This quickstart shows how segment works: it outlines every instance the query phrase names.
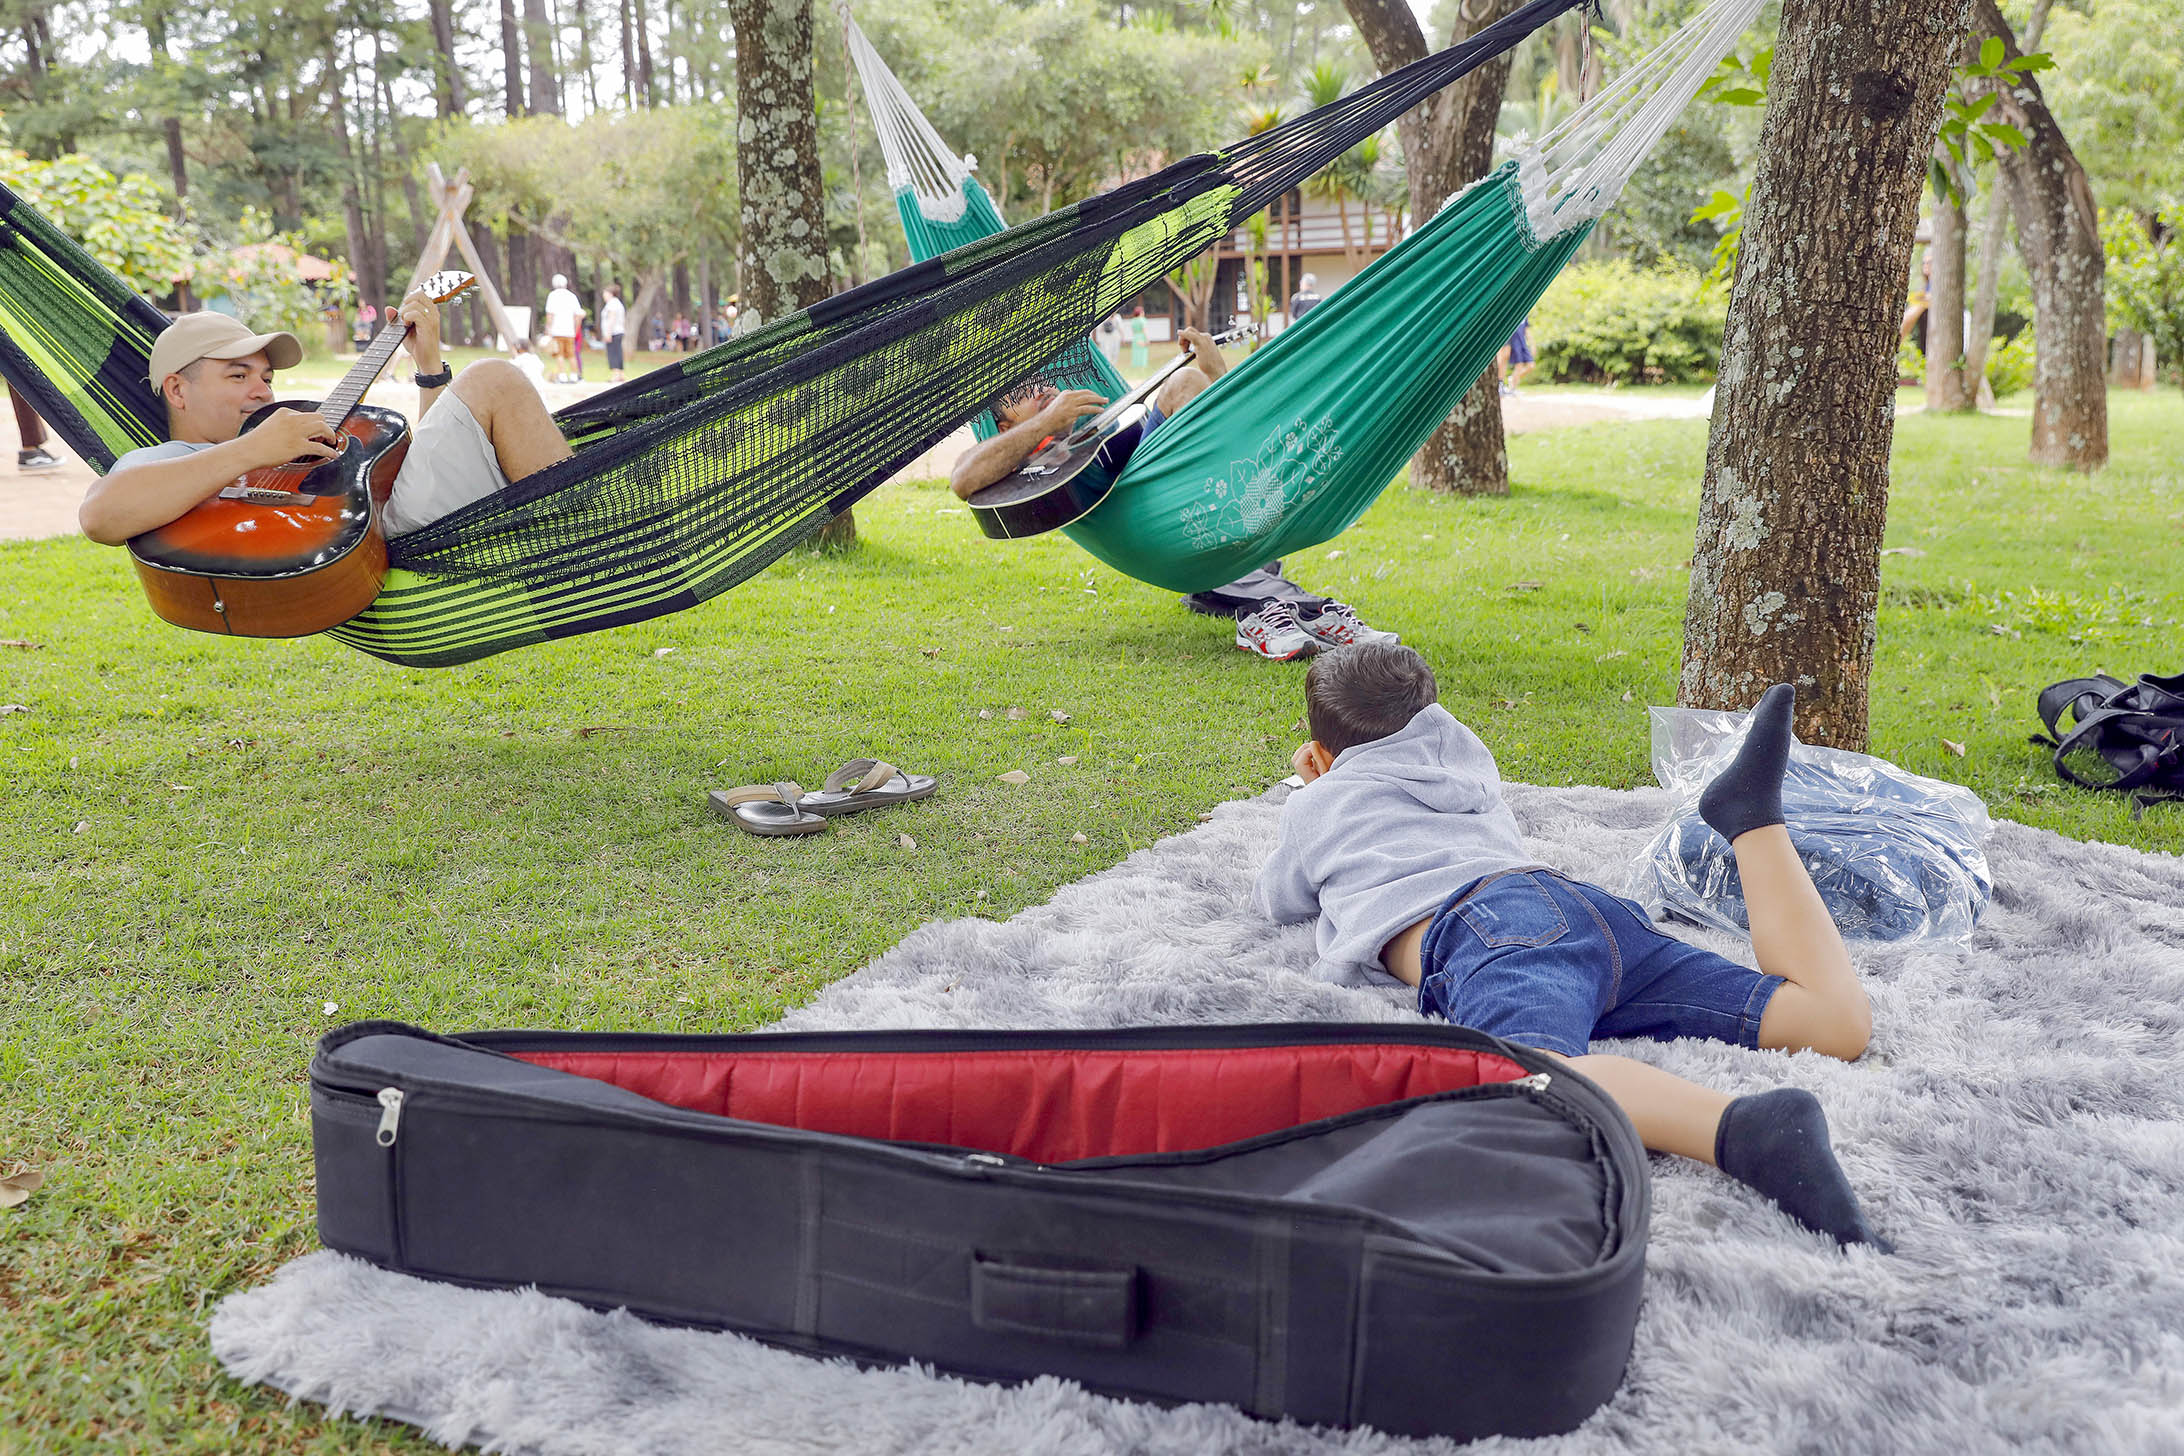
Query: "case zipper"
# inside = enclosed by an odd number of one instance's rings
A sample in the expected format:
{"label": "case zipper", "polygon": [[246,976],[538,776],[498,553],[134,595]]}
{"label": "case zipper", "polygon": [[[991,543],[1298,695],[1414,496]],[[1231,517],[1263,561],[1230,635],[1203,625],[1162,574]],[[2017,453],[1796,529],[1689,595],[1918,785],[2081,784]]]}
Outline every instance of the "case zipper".
{"label": "case zipper", "polygon": [[383,1109],[376,1132],[376,1142],[383,1148],[392,1148],[396,1141],[404,1094],[399,1088],[389,1087],[380,1090],[377,1094],[377,1099]]}
{"label": "case zipper", "polygon": [[1545,1092],[1551,1081],[1550,1073],[1538,1072],[1513,1080],[1510,1085],[1523,1087],[1534,1092]]}

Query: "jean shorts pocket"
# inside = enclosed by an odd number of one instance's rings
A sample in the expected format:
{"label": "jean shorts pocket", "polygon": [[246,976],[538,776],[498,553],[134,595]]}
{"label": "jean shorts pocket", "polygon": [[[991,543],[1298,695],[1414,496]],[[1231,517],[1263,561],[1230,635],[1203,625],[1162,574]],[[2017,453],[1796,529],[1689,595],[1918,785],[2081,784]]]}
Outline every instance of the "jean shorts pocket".
{"label": "jean shorts pocket", "polygon": [[1458,913],[1487,948],[1546,945],[1568,933],[1569,925],[1562,908],[1531,873],[1506,876],[1483,888],[1456,907]]}

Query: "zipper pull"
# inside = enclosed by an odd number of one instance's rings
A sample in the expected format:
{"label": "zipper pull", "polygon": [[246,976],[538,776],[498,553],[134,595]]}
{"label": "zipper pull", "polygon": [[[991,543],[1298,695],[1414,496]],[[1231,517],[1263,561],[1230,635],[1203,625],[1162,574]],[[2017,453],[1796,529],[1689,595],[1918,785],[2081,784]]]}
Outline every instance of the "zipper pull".
{"label": "zipper pull", "polygon": [[969,1164],[973,1164],[997,1167],[1005,1167],[1009,1166],[1007,1159],[991,1153],[983,1152],[974,1152],[965,1155],[964,1161]]}
{"label": "zipper pull", "polygon": [[396,1141],[397,1131],[404,1095],[400,1089],[389,1087],[381,1090],[376,1096],[383,1109],[376,1133],[376,1141],[380,1147],[392,1147]]}
{"label": "zipper pull", "polygon": [[1515,1080],[1512,1085],[1524,1088],[1535,1093],[1545,1091],[1548,1087],[1551,1079],[1549,1073],[1539,1072]]}

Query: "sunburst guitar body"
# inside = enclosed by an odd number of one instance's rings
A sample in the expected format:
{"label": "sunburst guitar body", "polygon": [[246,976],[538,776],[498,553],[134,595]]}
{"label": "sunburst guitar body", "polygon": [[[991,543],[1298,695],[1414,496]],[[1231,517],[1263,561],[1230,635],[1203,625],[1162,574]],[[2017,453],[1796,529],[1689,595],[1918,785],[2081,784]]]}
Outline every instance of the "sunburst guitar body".
{"label": "sunburst guitar body", "polygon": [[[410,426],[400,413],[357,403],[407,337],[406,324],[382,331],[327,401],[278,401],[245,421],[245,434],[280,409],[315,412],[341,435],[341,453],[326,460],[306,460],[250,471],[169,524],[134,537],[128,543],[142,585],[156,614],[173,625],[219,634],[258,637],[289,637],[313,634],[347,621],[367,607],[381,589],[389,559],[375,511],[391,489],[411,442]],[[470,274],[441,273],[419,284],[438,303],[456,296],[475,284]]]}

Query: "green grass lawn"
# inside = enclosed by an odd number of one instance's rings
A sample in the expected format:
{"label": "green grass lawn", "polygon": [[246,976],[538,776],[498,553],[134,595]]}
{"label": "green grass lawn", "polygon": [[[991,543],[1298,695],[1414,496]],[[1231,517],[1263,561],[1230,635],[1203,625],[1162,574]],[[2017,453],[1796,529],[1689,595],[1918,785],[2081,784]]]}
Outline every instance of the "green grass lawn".
{"label": "green grass lawn", "polygon": [[[886,488],[858,509],[862,548],[840,559],[799,554],[702,610],[439,673],[395,669],[320,640],[244,643],[176,632],[150,617],[122,554],[71,540],[0,546],[0,639],[0,689],[9,833],[0,850],[0,1170],[43,1168],[48,1186],[0,1220],[0,1451],[436,1451],[400,1429],[331,1421],[220,1376],[202,1336],[211,1305],[315,1244],[304,1069],[315,1035],[342,1019],[392,1016],[446,1031],[491,1025],[719,1031],[758,1028],[938,916],[1005,916],[1286,774],[1304,671],[1234,652],[1228,629],[1094,563],[1059,538],[995,546],[937,484]],[[1901,419],[1872,715],[1875,748],[1914,770],[1971,784],[2002,814],[2083,837],[2184,849],[2184,811],[2160,809],[2134,824],[2119,803],[2060,788],[2028,735],[2035,690],[2081,671],[2178,671],[2184,602],[2184,399],[2116,396],[2111,469],[2088,479],[2026,468],[2025,419]],[[1646,705],[1672,699],[1705,422],[1669,421],[1546,432],[1513,442],[1513,495],[1477,501],[1393,490],[1342,540],[1291,559],[1291,574],[1402,633],[1436,664],[1450,708],[1479,729],[1511,779],[1624,786],[1648,782]],[[942,778],[938,798],[787,841],[741,835],[704,810],[707,788],[822,774],[866,751]]]}

